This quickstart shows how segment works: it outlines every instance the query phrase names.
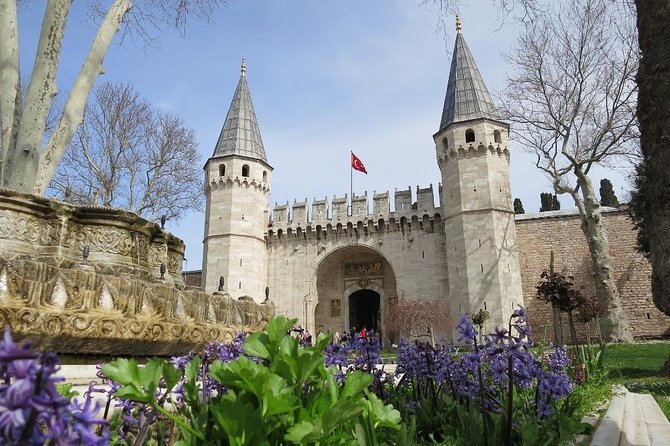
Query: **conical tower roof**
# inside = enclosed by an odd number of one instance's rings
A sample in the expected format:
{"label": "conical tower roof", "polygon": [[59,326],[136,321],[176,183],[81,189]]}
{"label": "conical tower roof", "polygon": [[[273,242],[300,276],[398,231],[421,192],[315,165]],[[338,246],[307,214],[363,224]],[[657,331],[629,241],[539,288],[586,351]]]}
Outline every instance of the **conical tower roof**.
{"label": "conical tower roof", "polygon": [[246,68],[244,60],[242,60],[241,76],[213,154],[213,157],[218,157],[232,155],[238,155],[261,160],[267,164],[266,155],[246,78]]}
{"label": "conical tower roof", "polygon": [[457,17],[457,31],[447,89],[440,126],[440,131],[453,123],[482,118],[487,118],[499,121],[501,119],[463,36],[460,31],[460,22]]}

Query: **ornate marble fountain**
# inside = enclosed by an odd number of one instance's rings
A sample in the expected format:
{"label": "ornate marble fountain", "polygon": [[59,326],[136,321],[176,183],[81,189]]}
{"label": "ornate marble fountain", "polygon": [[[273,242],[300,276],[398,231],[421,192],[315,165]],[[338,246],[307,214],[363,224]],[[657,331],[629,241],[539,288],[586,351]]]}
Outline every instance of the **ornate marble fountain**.
{"label": "ornate marble fountain", "polygon": [[236,301],[226,294],[207,295],[199,288],[185,286],[181,274],[184,250],[184,243],[154,223],[122,210],[91,206],[79,207],[55,200],[0,189],[0,324],[11,326],[15,339],[29,339],[38,347],[69,354],[152,355],[174,355],[203,347],[207,342],[232,338],[237,331],[259,331],[276,310],[269,299],[259,305],[245,296]]}

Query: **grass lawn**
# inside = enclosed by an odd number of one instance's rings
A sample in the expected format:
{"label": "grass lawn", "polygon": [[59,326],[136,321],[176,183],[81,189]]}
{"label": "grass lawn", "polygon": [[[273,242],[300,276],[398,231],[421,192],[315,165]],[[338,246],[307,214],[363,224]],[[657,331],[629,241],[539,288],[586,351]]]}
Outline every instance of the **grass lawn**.
{"label": "grass lawn", "polygon": [[605,365],[610,368],[614,369],[614,379],[620,378],[624,386],[627,381],[634,380],[634,381],[645,378],[658,378],[658,372],[663,364],[670,356],[670,342],[656,342],[652,343],[646,343],[624,344],[608,345],[605,355]]}
{"label": "grass lawn", "polygon": [[630,391],[638,393],[648,393],[653,395],[667,418],[670,419],[670,379],[659,374],[660,369],[664,363],[670,356],[670,342],[660,342],[639,343],[622,345],[608,345],[605,356],[605,366],[610,369],[610,381],[622,384]]}

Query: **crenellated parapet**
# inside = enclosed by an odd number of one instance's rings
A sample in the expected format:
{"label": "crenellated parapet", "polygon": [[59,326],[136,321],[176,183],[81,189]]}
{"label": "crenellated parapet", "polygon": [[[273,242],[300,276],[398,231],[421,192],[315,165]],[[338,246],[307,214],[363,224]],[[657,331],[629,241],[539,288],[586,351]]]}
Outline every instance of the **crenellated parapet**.
{"label": "crenellated parapet", "polygon": [[[348,194],[341,197],[333,197],[329,208],[327,198],[312,201],[311,212],[308,200],[300,201],[295,200],[293,205],[286,204],[276,205],[273,211],[271,223],[266,236],[268,240],[290,237],[299,237],[304,239],[334,236],[360,237],[376,234],[390,232],[432,231],[435,218],[441,219],[441,207],[436,207],[433,185],[425,188],[416,187],[415,193],[411,188],[403,190],[396,190],[393,195],[394,211],[391,210],[390,192],[373,193],[371,207],[368,193],[354,195],[349,206]],[[441,197],[441,185],[437,188]]]}
{"label": "crenellated parapet", "polygon": [[507,146],[491,143],[487,146],[482,143],[480,143],[476,146],[472,144],[460,145],[456,148],[449,148],[438,151],[438,163],[446,163],[452,160],[457,159],[475,158],[478,157],[487,156],[504,157],[509,164],[510,160],[510,153]]}
{"label": "crenellated parapet", "polygon": [[270,190],[269,185],[265,182],[257,180],[254,178],[234,176],[236,177],[229,176],[224,177],[219,177],[211,180],[206,186],[207,190],[205,192],[236,187],[240,187],[251,188],[269,194]]}
{"label": "crenellated parapet", "polygon": [[0,189],[0,325],[12,327],[16,338],[29,338],[39,347],[65,353],[83,353],[125,355],[176,355],[203,346],[209,341],[230,339],[236,332],[260,330],[275,311],[269,300],[263,306],[223,294],[208,295],[197,288],[185,286],[182,277],[184,243],[154,223],[122,210],[92,206],[75,206],[55,200]]}

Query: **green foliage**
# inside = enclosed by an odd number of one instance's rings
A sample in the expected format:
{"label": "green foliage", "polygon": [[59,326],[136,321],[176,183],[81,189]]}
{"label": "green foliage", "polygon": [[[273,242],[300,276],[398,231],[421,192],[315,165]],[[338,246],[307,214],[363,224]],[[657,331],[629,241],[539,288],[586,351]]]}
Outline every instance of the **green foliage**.
{"label": "green foliage", "polygon": [[81,394],[77,391],[73,390],[73,384],[71,383],[64,383],[56,386],[57,392],[62,396],[69,399],[73,398],[80,395]]}
{"label": "green foliage", "polygon": [[541,205],[540,212],[552,211],[556,210],[560,210],[560,202],[555,194],[547,193],[541,193],[540,196],[541,201]]}
{"label": "green foliage", "polygon": [[[151,405],[159,414],[173,422],[178,432],[177,445],[217,444],[230,445],[316,444],[323,445],[357,444],[364,445],[392,444],[400,438],[399,444],[408,444],[414,430],[402,428],[399,412],[368,391],[373,379],[372,375],[357,371],[349,372],[342,385],[336,378],[336,367],[325,368],[323,350],[330,340],[330,336],[322,335],[317,338],[315,347],[299,348],[298,340],[286,334],[296,322],[280,315],[269,322],[265,333],[257,333],[249,336],[242,346],[246,355],[229,362],[214,361],[205,372],[226,389],[204,400],[202,390],[203,363],[198,356],[187,364],[183,373],[165,360],[153,359],[141,368],[134,360],[119,359],[103,366],[103,373],[121,385],[116,396]],[[167,411],[160,402],[160,387],[171,390],[183,376],[183,404],[177,404],[174,411]]]}
{"label": "green foliage", "polygon": [[630,215],[634,225],[634,228],[637,232],[637,250],[646,256],[650,253],[649,233],[650,229],[647,224],[647,219],[652,210],[648,201],[650,194],[650,188],[652,187],[647,178],[646,165],[644,160],[636,168],[636,174],[634,180],[634,188],[631,192],[630,207]]}
{"label": "green foliage", "polygon": [[521,429],[521,437],[519,443],[525,446],[557,445],[565,444],[574,440],[575,436],[581,434],[586,433],[592,428],[587,424],[581,423],[576,415],[578,409],[580,405],[579,396],[572,394],[566,400],[562,401],[555,415],[537,422],[532,422],[524,423]]}
{"label": "green foliage", "polygon": [[608,347],[602,342],[597,349],[590,345],[576,345],[577,361],[580,373],[584,373],[583,380],[585,382],[596,380],[601,380],[605,378],[607,374],[604,364],[606,348]]}
{"label": "green foliage", "polygon": [[515,198],[513,203],[514,211],[515,214],[524,214],[525,212],[522,202],[519,198]]}
{"label": "green foliage", "polygon": [[634,379],[653,377],[658,376],[658,372],[668,358],[670,351],[670,343],[666,342],[657,342],[655,343],[621,344],[613,344],[608,346],[608,352],[605,361],[605,365],[616,370],[617,375],[623,380],[629,382]]}
{"label": "green foliage", "polygon": [[602,206],[615,207],[619,207],[619,202],[613,190],[613,186],[609,179],[601,179],[600,186],[600,194],[601,198],[600,203]]}
{"label": "green foliage", "polygon": [[654,395],[654,397],[661,410],[669,421],[670,421],[670,399],[666,396]]}

